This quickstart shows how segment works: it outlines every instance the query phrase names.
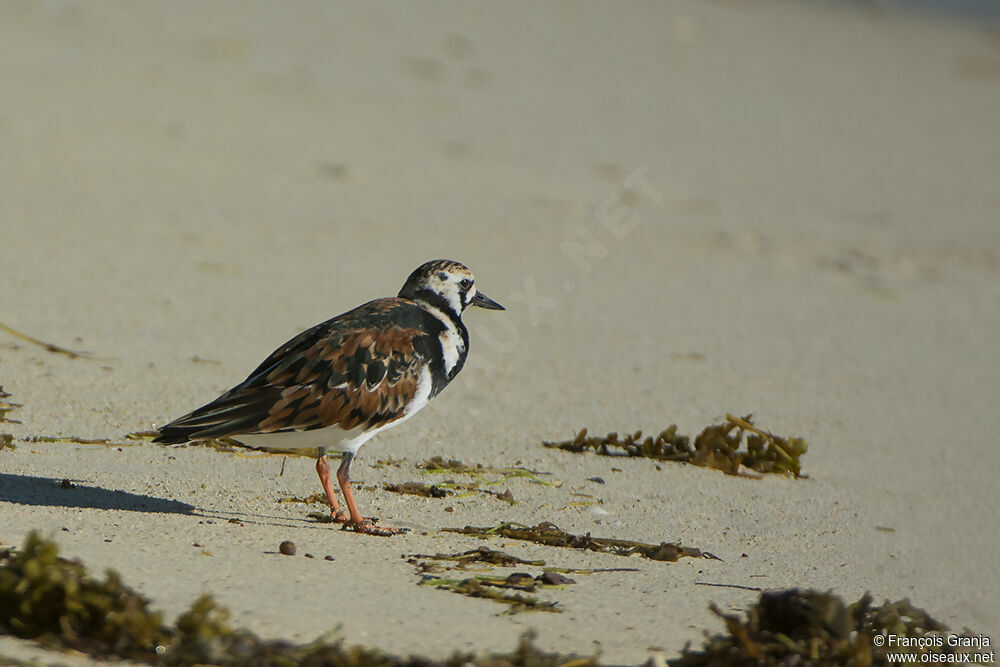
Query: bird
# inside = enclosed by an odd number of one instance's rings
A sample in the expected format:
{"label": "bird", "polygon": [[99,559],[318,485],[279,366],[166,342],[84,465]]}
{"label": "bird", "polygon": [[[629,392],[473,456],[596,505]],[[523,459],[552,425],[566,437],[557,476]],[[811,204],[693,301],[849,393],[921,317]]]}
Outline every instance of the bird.
{"label": "bird", "polygon": [[[505,308],[475,288],[475,278],[467,266],[454,260],[439,259],[424,263],[409,275],[397,296],[375,299],[314,326],[285,342],[253,370],[246,379],[207,404],[160,427],[154,443],[175,444],[228,437],[249,446],[269,448],[317,448],[316,469],[329,504],[332,520],[360,533],[385,536],[406,531],[377,525],[359,512],[350,483],[350,466],[360,447],[377,434],[405,422],[435,398],[463,369],[469,350],[469,334],[461,316],[470,305],[497,311]],[[343,452],[336,477],[348,509],[344,513],[333,489],[326,455],[330,449]]]}

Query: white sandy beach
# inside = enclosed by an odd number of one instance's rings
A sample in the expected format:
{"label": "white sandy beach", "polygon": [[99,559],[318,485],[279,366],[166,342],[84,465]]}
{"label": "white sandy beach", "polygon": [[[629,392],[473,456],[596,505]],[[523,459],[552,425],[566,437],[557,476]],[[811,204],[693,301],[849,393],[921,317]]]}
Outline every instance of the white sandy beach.
{"label": "white sandy beach", "polygon": [[[20,406],[0,428],[15,435],[16,451],[0,451],[0,546],[17,545],[36,528],[98,574],[111,567],[173,618],[205,591],[233,610],[233,623],[263,635],[305,642],[335,628],[350,643],[442,657],[456,650],[506,651],[531,627],[541,649],[600,653],[606,663],[636,664],[722,629],[707,604],[738,611],[758,598],[754,592],[698,584],[832,589],[850,602],[869,590],[878,601],[907,597],[945,623],[1000,639],[997,458],[1000,339],[1000,29],[943,17],[809,3],[688,0],[668,3],[322,4],[0,3],[0,323],[95,357],[70,359],[0,333],[0,384]],[[509,310],[468,312],[472,352],[459,379],[420,415],[366,444],[353,467],[361,509],[411,533],[387,540],[308,522],[309,507],[277,501],[321,491],[310,459],[258,456],[128,442],[124,434],[152,428],[213,399],[296,332],[372,298],[395,294],[412,268],[437,256],[461,260],[477,274],[477,286]],[[573,533],[695,546],[722,558],[667,563],[498,541],[488,546],[559,567],[637,567],[640,572],[579,575],[574,586],[540,595],[558,601],[565,613],[504,616],[500,605],[425,587],[403,554],[464,551],[483,543],[439,528],[550,521]],[[740,479],[702,468],[549,451],[540,441],[570,438],[579,430],[657,432],[673,422],[691,436],[727,413],[750,414],[767,429],[808,439],[804,479]],[[510,479],[515,506],[487,496],[426,500],[368,487],[425,479],[414,466],[433,454],[493,466],[525,465],[563,482],[559,488]],[[116,446],[24,442],[31,436],[109,438]],[[0,637],[0,655],[64,659]],[[295,558],[274,553],[286,538],[299,546]]]}

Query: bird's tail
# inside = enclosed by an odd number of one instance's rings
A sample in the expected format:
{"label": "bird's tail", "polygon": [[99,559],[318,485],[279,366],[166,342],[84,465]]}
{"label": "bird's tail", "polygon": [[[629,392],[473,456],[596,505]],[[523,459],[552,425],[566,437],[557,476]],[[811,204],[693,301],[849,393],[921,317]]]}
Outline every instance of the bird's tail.
{"label": "bird's tail", "polygon": [[151,442],[167,445],[174,444],[182,444],[191,440],[193,433],[196,429],[167,425],[159,429],[159,436],[155,438]]}

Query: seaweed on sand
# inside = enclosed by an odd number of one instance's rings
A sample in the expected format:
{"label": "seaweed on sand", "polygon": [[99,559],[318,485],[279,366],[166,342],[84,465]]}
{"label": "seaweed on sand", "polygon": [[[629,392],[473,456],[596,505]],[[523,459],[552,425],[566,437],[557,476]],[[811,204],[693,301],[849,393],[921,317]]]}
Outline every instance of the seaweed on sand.
{"label": "seaweed on sand", "polygon": [[801,472],[800,458],[809,447],[803,438],[779,436],[762,429],[752,423],[750,414],[742,418],[727,414],[724,423],[707,426],[694,440],[693,446],[688,436],[677,434],[677,425],[672,425],[656,436],[643,437],[640,431],[619,437],[618,433],[610,433],[602,438],[588,436],[586,428],[582,429],[574,439],[560,442],[543,442],[544,446],[578,453],[593,450],[602,455],[640,457],[661,461],[681,462],[719,470],[731,475],[740,474],[741,467],[761,473],[775,473],[801,478],[808,477]]}
{"label": "seaweed on sand", "polygon": [[486,575],[457,579],[441,577],[427,577],[421,580],[420,585],[446,589],[470,597],[484,598],[508,605],[507,613],[516,613],[528,611],[561,612],[556,602],[539,600],[539,598],[519,592],[507,593],[501,589],[514,589],[518,591],[532,592],[542,585],[540,581],[530,575],[522,573],[516,573],[507,577]]}
{"label": "seaweed on sand", "polygon": [[228,624],[229,610],[217,605],[209,595],[200,596],[172,627],[163,625],[161,612],[150,612],[148,600],[124,584],[114,572],[109,571],[102,582],[92,577],[80,563],[59,557],[57,545],[32,532],[21,550],[0,550],[0,632],[42,641],[50,646],[70,648],[98,657],[120,657],[156,665],[184,665],[201,664],[224,665],[266,664],[281,665],[343,665],[353,667],[457,667],[468,665],[491,667],[545,667],[597,665],[596,659],[545,653],[534,647],[531,634],[525,634],[515,652],[484,656],[456,653],[443,660],[391,656],[381,651],[320,640],[303,646],[280,640],[263,640],[247,630],[234,629]]}
{"label": "seaweed on sand", "polygon": [[481,487],[478,483],[465,484],[449,480],[435,484],[428,484],[413,481],[396,484],[388,483],[384,484],[382,488],[391,492],[419,496],[428,498],[465,497],[480,494],[492,496],[498,499],[512,504],[516,503],[511,492],[508,488],[503,492]]}
{"label": "seaweed on sand", "polygon": [[87,352],[77,351],[72,350],[50,343],[46,342],[23,333],[7,325],[0,323],[0,329],[17,338],[35,345],[42,347],[50,352],[67,355],[71,358],[92,358],[91,354]]}
{"label": "seaweed on sand", "polygon": [[514,505],[516,501],[509,488],[501,492],[489,488],[515,478],[527,478],[530,482],[550,486],[561,486],[561,481],[541,479],[549,473],[532,470],[521,466],[503,467],[485,466],[481,464],[468,464],[455,460],[447,460],[440,456],[435,456],[416,465],[425,475],[443,474],[466,475],[472,478],[470,482],[461,482],[450,479],[432,484],[414,481],[395,484],[384,484],[383,488],[390,492],[414,495],[430,498],[442,498],[450,496],[463,497],[481,494],[489,495]]}
{"label": "seaweed on sand", "polygon": [[509,575],[480,574],[470,577],[448,577],[442,573],[468,570],[475,564],[484,564],[486,571],[495,567],[534,566],[539,567],[545,565],[544,561],[530,561],[484,547],[454,554],[416,554],[406,557],[408,562],[416,566],[421,578],[419,585],[433,587],[472,597],[489,599],[509,606],[505,613],[510,614],[529,611],[562,612],[556,602],[544,601],[526,593],[532,593],[543,588],[563,588],[574,581],[558,573],[546,571],[536,576],[519,571]]}
{"label": "seaweed on sand", "polygon": [[[521,466],[501,467],[485,466],[481,464],[468,464],[455,460],[447,460],[440,456],[435,456],[420,463],[416,466],[426,474],[466,474],[478,479],[486,484],[498,484],[514,478],[526,477],[532,482],[548,486],[559,486],[563,483],[558,480],[546,480],[541,478],[552,474],[538,471]],[[493,480],[487,479],[487,476],[499,476],[499,479]]]}
{"label": "seaweed on sand", "polygon": [[116,444],[105,438],[86,438],[78,436],[56,436],[37,435],[26,437],[24,441],[34,443],[59,443],[74,444],[97,445],[111,445]]}
{"label": "seaweed on sand", "polygon": [[[600,572],[637,572],[636,568],[615,568],[581,569],[546,567],[544,560],[527,560],[485,547],[452,554],[414,554],[407,557],[407,562],[415,566],[422,578],[418,585],[435,587],[471,597],[485,598],[508,605],[507,614],[531,611],[562,612],[557,602],[544,601],[523,593],[532,593],[540,589],[562,589],[576,581],[564,575],[571,574],[589,575]],[[509,575],[479,574],[472,577],[449,577],[445,573],[472,570],[487,572],[496,567],[522,567],[543,567],[542,572],[534,576],[524,572],[515,572]],[[503,589],[515,591],[510,594]]]}
{"label": "seaweed on sand", "polygon": [[884,641],[880,647],[874,637],[920,638],[946,630],[945,626],[906,599],[873,607],[871,595],[866,594],[857,602],[847,607],[841,598],[829,592],[791,589],[783,591],[762,593],[757,603],[746,610],[745,619],[721,612],[713,603],[709,609],[725,623],[728,634],[708,637],[702,650],[693,651],[686,647],[679,658],[669,661],[670,667],[706,667],[718,665],[772,665],[777,666],[808,665],[890,665],[887,653],[956,653],[955,649],[942,640],[902,642],[910,647]]}
{"label": "seaweed on sand", "polygon": [[128,433],[124,436],[126,440],[144,441],[152,439],[159,436],[159,431],[153,430],[146,430],[142,431],[137,431]]}
{"label": "seaweed on sand", "polygon": [[328,501],[324,493],[317,493],[306,497],[302,497],[292,496],[279,498],[277,502],[282,504],[286,503],[299,504],[316,504],[327,505]]}
{"label": "seaweed on sand", "polygon": [[[15,420],[7,419],[6,414],[11,411],[20,407],[20,404],[6,401],[12,395],[4,391],[2,386],[0,386],[0,423],[20,423]],[[14,438],[12,434],[8,433],[0,433],[0,451],[7,449],[13,450],[17,448],[13,443]]]}
{"label": "seaweed on sand", "polygon": [[383,488],[388,491],[402,494],[413,495],[430,498],[443,498],[454,494],[453,490],[444,487],[440,485],[431,485],[418,482],[406,482],[395,484],[384,484]]}
{"label": "seaweed on sand", "polygon": [[3,386],[0,386],[0,423],[4,422],[17,423],[16,420],[9,420],[6,416],[8,412],[21,407],[21,404],[10,402],[6,400],[11,394],[3,390]]}
{"label": "seaweed on sand", "polygon": [[419,559],[427,559],[454,562],[458,568],[465,568],[474,563],[483,563],[495,566],[508,566],[521,565],[544,566],[546,561],[536,560],[526,560],[495,550],[484,547],[454,554],[443,554],[439,553],[434,555],[416,554],[409,556],[409,562],[415,562]]}
{"label": "seaweed on sand", "polygon": [[662,542],[658,545],[629,540],[593,537],[589,533],[585,535],[576,535],[563,531],[550,522],[543,522],[533,527],[514,523],[502,523],[494,527],[485,527],[445,528],[443,531],[485,537],[495,536],[534,542],[539,544],[609,553],[624,556],[638,554],[647,559],[673,562],[682,557],[689,557],[721,560],[717,556],[693,547],[688,547],[675,543]]}
{"label": "seaweed on sand", "polygon": [[92,578],[80,563],[59,558],[57,546],[32,531],[21,550],[0,550],[0,627],[17,636],[41,640],[48,644],[58,644],[95,655],[115,655],[141,660],[169,641],[169,632],[163,625],[162,614],[148,611],[148,600],[123,584],[117,575],[109,571],[102,582]]}

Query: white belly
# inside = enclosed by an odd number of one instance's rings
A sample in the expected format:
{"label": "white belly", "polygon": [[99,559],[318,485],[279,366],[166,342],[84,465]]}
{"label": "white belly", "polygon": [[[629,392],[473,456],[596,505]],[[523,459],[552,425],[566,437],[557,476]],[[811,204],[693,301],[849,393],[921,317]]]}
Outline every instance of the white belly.
{"label": "white belly", "polygon": [[290,431],[260,434],[241,435],[233,436],[235,440],[252,447],[282,449],[303,449],[324,447],[331,450],[355,452],[366,440],[375,434],[375,429],[366,433],[360,427],[347,432],[337,426],[324,428],[305,431]]}

